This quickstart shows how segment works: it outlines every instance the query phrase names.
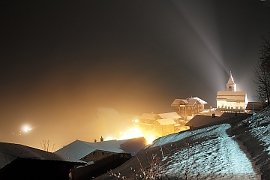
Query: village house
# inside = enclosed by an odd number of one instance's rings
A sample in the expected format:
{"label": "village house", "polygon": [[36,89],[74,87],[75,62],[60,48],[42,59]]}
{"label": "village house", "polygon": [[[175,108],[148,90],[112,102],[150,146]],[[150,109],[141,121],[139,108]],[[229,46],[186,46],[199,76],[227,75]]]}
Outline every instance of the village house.
{"label": "village house", "polygon": [[151,130],[155,128],[155,123],[158,118],[159,120],[159,116],[157,114],[151,113],[144,113],[139,117],[138,117],[140,129],[144,131],[146,131]]}
{"label": "village house", "polygon": [[248,114],[252,114],[253,112],[256,113],[260,111],[267,106],[267,103],[263,102],[248,102],[247,106],[246,107],[246,111]]}
{"label": "village house", "polygon": [[32,180],[69,180],[69,171],[75,167],[75,166],[87,164],[84,162],[76,159],[68,158],[49,152],[23,145],[11,143],[0,142],[0,179],[3,180],[23,179]]}
{"label": "village house", "polygon": [[155,129],[157,134],[158,134],[159,137],[168,135],[169,134],[175,133],[175,126],[176,122],[172,119],[158,119],[155,124],[156,125],[156,129]]}
{"label": "village house", "polygon": [[243,119],[248,117],[251,116],[245,113],[237,113],[221,112],[218,110],[216,111],[208,114],[200,115],[202,114],[194,116],[189,122],[187,122],[186,126],[189,126],[191,130],[192,129],[200,127],[207,125],[219,123],[222,121],[230,119],[239,119],[237,118]]}
{"label": "village house", "polygon": [[159,137],[163,136],[184,130],[188,129],[189,128],[185,126],[185,122],[186,123],[178,113],[174,112],[169,112],[165,113],[161,113],[157,114],[151,113],[145,113],[138,117],[138,124],[140,129],[146,134],[151,134],[157,136],[155,137]]}
{"label": "village house", "polygon": [[218,91],[216,101],[217,99],[217,108],[223,111],[230,112],[244,112],[246,108],[247,102],[247,93],[244,91],[237,91],[236,89],[236,85],[233,78],[232,74],[230,71],[230,76],[228,81],[226,85],[226,90],[224,91]]}
{"label": "village house", "polygon": [[203,111],[204,109],[205,104],[207,104],[207,102],[197,97],[189,97],[191,98],[181,99],[176,99],[172,102],[171,106],[173,107],[175,112],[176,112],[186,120],[188,119],[188,116],[192,116],[197,114]]}
{"label": "village house", "polygon": [[143,148],[144,148],[146,144],[146,140],[142,137],[143,138],[138,138],[123,140],[115,140],[96,142],[88,142],[77,140],[58,150],[54,153],[68,158],[70,158],[85,161],[87,165],[74,168],[71,172],[72,179],[76,180],[80,180],[89,179],[89,177],[95,177],[108,171],[122,164],[133,156]]}

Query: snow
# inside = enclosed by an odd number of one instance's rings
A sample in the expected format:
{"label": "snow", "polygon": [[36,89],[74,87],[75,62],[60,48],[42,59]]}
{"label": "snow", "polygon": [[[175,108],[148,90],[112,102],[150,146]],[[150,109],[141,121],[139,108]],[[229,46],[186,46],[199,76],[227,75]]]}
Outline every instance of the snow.
{"label": "snow", "polygon": [[263,146],[265,151],[267,151],[270,156],[270,140],[269,136],[270,132],[270,107],[268,107],[261,111],[261,112],[256,114],[248,119],[246,120],[251,122],[251,125],[249,126],[253,127],[250,129],[251,135],[257,138],[261,141],[261,145]]}
{"label": "snow", "polygon": [[[149,148],[155,147],[178,141],[185,138],[190,139],[191,144],[183,148],[176,151],[173,155],[164,153],[164,156],[161,162],[161,168],[165,174],[179,177],[185,179],[185,171],[186,173],[187,179],[257,179],[256,174],[254,171],[251,163],[244,152],[240,148],[237,142],[233,138],[228,136],[226,132],[231,126],[228,124],[222,124],[196,130],[183,132],[184,133],[175,134],[157,139]],[[199,143],[201,138],[205,140]]]}
{"label": "snow", "polygon": [[[170,155],[166,155],[165,152],[161,165],[164,172],[168,175],[180,175],[176,177],[192,179],[260,179],[260,174],[256,175],[256,171],[253,169],[252,164],[244,152],[240,149],[239,144],[235,141],[234,137],[230,137],[226,132],[230,127],[229,124],[216,125],[191,131],[188,131],[159,138],[146,148],[161,147],[166,145],[183,140],[186,141],[191,138],[193,144],[190,145],[186,144],[184,148],[177,151]],[[255,138],[258,139],[265,152],[270,156],[270,140],[269,136],[270,132],[270,107],[266,107],[266,108],[241,122],[238,126],[248,124],[249,128],[246,129],[246,132]],[[204,140],[200,142],[200,138]],[[187,172],[186,175],[182,172]]]}
{"label": "snow", "polygon": [[270,154],[270,141],[269,137],[270,131],[270,123],[269,125],[261,127],[257,127],[252,129],[251,132],[254,137],[256,137],[262,141],[262,144],[260,144],[264,146],[266,151],[268,151],[269,156]]}
{"label": "snow", "polygon": [[69,159],[59,155],[53,154],[55,153],[48,152],[38,149],[23,145],[17,144],[12,143],[0,142],[0,169],[11,163],[17,159],[33,159],[37,160],[54,161],[60,161],[71,162],[79,163],[81,164],[85,162],[81,161],[76,160],[78,159],[73,159],[71,158]]}
{"label": "snow", "polygon": [[56,151],[55,154],[74,159],[81,159],[87,155],[97,150],[99,150],[117,153],[126,153],[135,154],[141,149],[145,146],[145,138],[141,137],[139,138],[128,139],[122,140],[113,140],[98,142],[88,142],[79,140],[75,140],[75,141],[71,143]]}
{"label": "snow", "polygon": [[207,131],[211,131],[211,130],[216,128],[216,126],[211,126],[213,127],[202,128],[204,129],[199,129],[191,131],[182,132],[182,133],[173,134],[161,137],[154,141],[152,145],[146,147],[146,148],[149,147],[155,147],[164,145],[170,143],[175,142],[190,136],[193,134],[197,134],[206,133]]}

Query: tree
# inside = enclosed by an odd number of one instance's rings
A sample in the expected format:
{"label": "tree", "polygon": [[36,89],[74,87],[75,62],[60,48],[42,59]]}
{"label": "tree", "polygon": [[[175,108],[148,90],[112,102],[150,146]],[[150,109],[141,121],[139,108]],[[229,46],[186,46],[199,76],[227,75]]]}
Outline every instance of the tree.
{"label": "tree", "polygon": [[40,142],[42,150],[49,152],[53,152],[55,147],[54,148],[55,145],[50,142],[52,141],[48,140],[43,140],[41,144]]}
{"label": "tree", "polygon": [[268,39],[265,37],[263,37],[263,43],[259,51],[259,59],[257,67],[255,69],[255,78],[256,78],[255,82],[257,86],[257,99],[262,102],[267,102],[267,105],[269,105],[270,101],[270,39]]}

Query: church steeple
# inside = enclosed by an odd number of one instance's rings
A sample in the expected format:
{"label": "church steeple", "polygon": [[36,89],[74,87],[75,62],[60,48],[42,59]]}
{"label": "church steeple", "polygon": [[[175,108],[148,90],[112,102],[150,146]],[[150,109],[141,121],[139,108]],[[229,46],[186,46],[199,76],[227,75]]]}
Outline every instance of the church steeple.
{"label": "church steeple", "polygon": [[233,79],[231,71],[230,72],[230,76],[228,81],[226,85],[226,91],[236,91],[236,84],[234,83],[234,79]]}

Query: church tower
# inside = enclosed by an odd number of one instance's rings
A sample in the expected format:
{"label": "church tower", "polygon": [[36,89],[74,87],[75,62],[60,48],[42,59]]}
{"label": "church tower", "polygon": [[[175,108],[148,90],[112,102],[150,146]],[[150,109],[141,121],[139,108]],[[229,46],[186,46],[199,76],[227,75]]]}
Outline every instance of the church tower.
{"label": "church tower", "polygon": [[235,83],[231,72],[230,71],[230,76],[228,81],[226,85],[226,90],[224,91],[218,91],[216,101],[217,99],[217,108],[221,110],[221,111],[230,112],[244,112],[247,104],[247,93],[244,91],[237,91],[236,88],[236,83]]}
{"label": "church tower", "polygon": [[231,71],[230,72],[230,76],[228,81],[226,85],[226,91],[236,91],[236,84],[234,83],[234,79],[233,79]]}

